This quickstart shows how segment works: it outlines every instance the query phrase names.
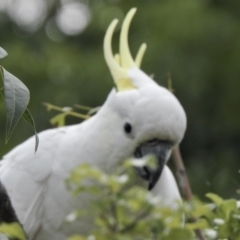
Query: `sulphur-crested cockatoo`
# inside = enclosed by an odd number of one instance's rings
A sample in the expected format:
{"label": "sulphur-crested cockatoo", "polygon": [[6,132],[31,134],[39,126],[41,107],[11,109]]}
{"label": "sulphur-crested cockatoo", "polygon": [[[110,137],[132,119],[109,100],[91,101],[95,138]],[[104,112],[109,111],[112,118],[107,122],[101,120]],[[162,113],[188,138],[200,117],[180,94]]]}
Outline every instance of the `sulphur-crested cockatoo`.
{"label": "sulphur-crested cockatoo", "polygon": [[104,40],[104,56],[116,86],[110,93],[102,107],[94,116],[80,124],[43,131],[39,134],[40,144],[37,152],[33,155],[34,143],[34,136],[15,148],[3,158],[0,168],[0,178],[6,188],[18,217],[28,235],[31,240],[63,240],[72,233],[87,233],[90,229],[88,220],[77,222],[72,225],[65,224],[64,220],[73,209],[86,207],[86,199],[73,199],[70,192],[66,189],[65,180],[71,170],[82,163],[88,163],[108,173],[113,172],[117,165],[131,156],[141,159],[147,154],[155,154],[159,166],[154,171],[146,167],[135,169],[139,174],[149,182],[149,189],[163,198],[169,200],[180,198],[176,183],[170,170],[165,164],[173,148],[182,140],[186,127],[186,117],[182,106],[173,94],[165,88],[160,86],[139,68],[147,44],[142,44],[134,61],[130,53],[127,39],[129,26],[136,9],[131,9],[124,20],[120,36],[120,45],[119,54],[113,56],[111,45],[112,36],[118,20],[113,20],[107,30]]}

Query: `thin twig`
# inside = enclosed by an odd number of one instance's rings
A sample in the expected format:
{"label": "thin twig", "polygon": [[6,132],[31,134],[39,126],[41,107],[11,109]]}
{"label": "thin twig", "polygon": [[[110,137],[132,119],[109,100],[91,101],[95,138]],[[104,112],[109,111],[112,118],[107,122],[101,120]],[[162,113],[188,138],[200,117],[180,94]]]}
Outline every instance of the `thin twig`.
{"label": "thin twig", "polygon": [[178,147],[173,150],[173,157],[177,172],[177,174],[179,181],[180,188],[182,193],[184,197],[187,201],[191,201],[193,196],[189,181],[187,176],[185,168],[181,155],[179,148],[180,147]]}
{"label": "thin twig", "polygon": [[[192,200],[193,196],[189,181],[187,176],[184,164],[182,158],[179,148],[180,147],[178,147],[173,150],[173,157],[177,172],[178,180],[179,178],[179,183],[182,194],[187,201],[189,202]],[[206,240],[201,229],[196,229],[195,232],[199,239],[202,240]],[[194,222],[196,222],[196,219],[194,218],[190,219]]]}
{"label": "thin twig", "polygon": [[115,225],[112,225],[108,220],[106,216],[102,213],[101,213],[99,217],[102,219],[102,222],[103,220],[110,231],[111,232],[115,232],[116,230],[116,229]]}
{"label": "thin twig", "polygon": [[90,110],[94,108],[91,107],[78,104],[75,104],[74,106],[82,110],[90,111]]}
{"label": "thin twig", "polygon": [[167,74],[167,78],[168,90],[173,93],[174,93],[174,90],[172,86],[172,79],[171,74],[169,71]]}
{"label": "thin twig", "polygon": [[113,217],[115,220],[115,224],[112,226],[116,229],[114,230],[117,231],[119,226],[118,216],[116,203],[115,202],[111,202],[110,207],[111,212]]}
{"label": "thin twig", "polygon": [[70,115],[83,119],[87,119],[91,117],[88,115],[77,113],[70,110],[66,110],[63,108],[47,103],[43,102],[45,103],[42,104],[46,106],[48,111],[53,110],[54,110],[66,113],[66,115]]}
{"label": "thin twig", "polygon": [[120,232],[123,233],[127,232],[134,228],[137,224],[139,221],[143,219],[149,215],[149,211],[147,211],[149,210],[145,211],[136,216],[134,220],[129,224],[123,228]]}

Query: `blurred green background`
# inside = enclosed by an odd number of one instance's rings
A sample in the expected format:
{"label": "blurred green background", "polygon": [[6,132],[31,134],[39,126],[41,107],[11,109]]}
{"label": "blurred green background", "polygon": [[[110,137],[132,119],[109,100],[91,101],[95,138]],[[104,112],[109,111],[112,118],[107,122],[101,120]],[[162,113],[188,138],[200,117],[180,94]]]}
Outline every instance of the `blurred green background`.
{"label": "blurred green background", "polygon": [[[163,86],[167,86],[168,73],[171,73],[175,93],[184,107],[188,118],[188,127],[184,140],[180,146],[194,193],[203,199],[205,193],[211,191],[226,197],[239,197],[236,191],[240,186],[240,177],[238,171],[240,167],[240,93],[240,1],[227,0],[81,0],[0,0],[0,46],[7,50],[9,56],[1,61],[1,65],[20,79],[27,85],[31,93],[31,100],[29,108],[35,119],[38,132],[51,127],[49,120],[57,112],[47,112],[42,103],[47,102],[60,106],[71,106],[77,103],[94,107],[102,104],[113,86],[113,82],[103,57],[103,38],[107,27],[113,18],[118,18],[122,20],[124,16],[131,7],[137,7],[138,11],[131,26],[130,35],[130,46],[134,57],[142,41],[149,45],[141,67],[147,74],[154,74],[154,79]],[[31,130],[22,120],[17,127],[7,145],[4,144],[5,126],[5,111],[3,107],[0,112],[0,152],[1,156],[33,134]],[[116,53],[118,47],[119,27],[114,37],[113,49]],[[67,124],[76,123],[80,120],[68,117]]]}

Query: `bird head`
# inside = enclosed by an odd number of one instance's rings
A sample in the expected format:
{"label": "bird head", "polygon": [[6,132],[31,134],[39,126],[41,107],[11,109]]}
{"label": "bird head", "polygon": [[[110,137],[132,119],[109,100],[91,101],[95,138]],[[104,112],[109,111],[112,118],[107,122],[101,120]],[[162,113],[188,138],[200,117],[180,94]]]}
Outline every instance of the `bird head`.
{"label": "bird head", "polygon": [[135,59],[133,59],[128,46],[128,32],[130,23],[137,9],[133,8],[128,13],[125,18],[121,29],[119,54],[113,55],[111,45],[113,32],[119,20],[114,19],[108,27],[104,40],[104,56],[115,83],[116,87],[109,95],[107,100],[104,105],[105,109],[109,109],[117,115],[117,122],[121,131],[118,135],[119,143],[121,151],[126,153],[126,157],[132,156],[139,159],[143,158],[149,154],[153,154],[157,160],[157,169],[151,169],[146,166],[142,168],[136,168],[137,173],[143,178],[149,181],[149,189],[152,189],[160,177],[164,165],[168,159],[173,148],[180,143],[184,135],[186,127],[186,115],[181,105],[175,96],[167,89],[158,85],[155,81],[140,69],[141,62],[146,48],[146,43],[142,44]]}

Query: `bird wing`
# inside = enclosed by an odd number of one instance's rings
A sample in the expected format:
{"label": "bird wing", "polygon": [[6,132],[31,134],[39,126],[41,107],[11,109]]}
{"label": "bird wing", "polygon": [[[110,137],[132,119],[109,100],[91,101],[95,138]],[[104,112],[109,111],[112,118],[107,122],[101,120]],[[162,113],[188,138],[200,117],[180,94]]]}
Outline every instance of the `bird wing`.
{"label": "bird wing", "polygon": [[53,164],[58,147],[65,133],[65,128],[57,129],[45,131],[39,134],[40,143],[39,148],[36,154],[34,154],[34,138],[32,137],[12,150],[9,154],[5,155],[3,159],[0,163],[0,178],[6,189],[11,200],[13,206],[20,221],[23,225],[30,238],[33,239],[35,235],[41,228],[44,221],[43,217],[43,204],[48,185],[48,180],[51,176]]}

